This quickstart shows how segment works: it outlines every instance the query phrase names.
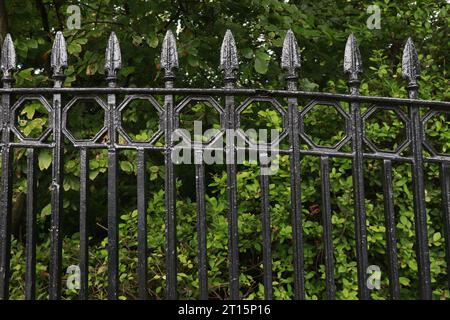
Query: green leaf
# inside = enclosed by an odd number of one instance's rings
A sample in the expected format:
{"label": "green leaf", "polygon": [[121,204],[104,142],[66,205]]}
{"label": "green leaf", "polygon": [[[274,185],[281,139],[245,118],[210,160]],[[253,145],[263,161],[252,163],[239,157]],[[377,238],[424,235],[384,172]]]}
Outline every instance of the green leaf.
{"label": "green leaf", "polygon": [[133,165],[128,161],[121,161],[120,164],[121,169],[126,172],[133,172]]}
{"label": "green leaf", "polygon": [[71,54],[78,55],[82,50],[81,45],[75,42],[71,42],[68,46],[67,49],[69,54]]}
{"label": "green leaf", "polygon": [[404,277],[399,277],[399,281],[401,285],[408,286],[410,285],[410,280],[408,278]]}
{"label": "green leaf", "polygon": [[150,37],[146,38],[146,41],[148,45],[152,48],[157,48],[159,43],[159,41],[158,36],[157,38],[155,34],[152,34]]}
{"label": "green leaf", "polygon": [[122,69],[120,73],[125,77],[127,77],[127,76],[135,71],[135,67],[131,66],[127,66]]}
{"label": "green leaf", "polygon": [[263,60],[257,56],[255,60],[254,67],[255,71],[261,74],[266,74],[268,70],[268,62],[269,61]]}
{"label": "green leaf", "polygon": [[40,170],[43,170],[48,169],[52,162],[52,155],[50,151],[51,150],[42,150],[39,154],[38,159],[38,163]]}
{"label": "green leaf", "polygon": [[188,57],[188,61],[189,65],[191,65],[193,67],[198,67],[199,65],[199,60],[197,59],[198,58],[192,55],[189,55]]}
{"label": "green leaf", "polygon": [[138,46],[142,43],[142,37],[139,35],[133,35],[132,40],[133,45]]}
{"label": "green leaf", "polygon": [[250,59],[253,57],[253,50],[250,48],[245,48],[242,50],[242,54],[245,58]]}
{"label": "green leaf", "polygon": [[41,217],[43,218],[47,216],[50,216],[51,214],[51,205],[50,203],[46,205],[41,211]]}
{"label": "green leaf", "polygon": [[22,115],[26,114],[27,119],[32,120],[34,116],[36,110],[39,105],[39,103],[31,103],[26,105],[21,112],[21,116]]}
{"label": "green leaf", "polygon": [[442,233],[438,232],[434,234],[433,237],[433,242],[438,242],[441,238],[441,234]]}

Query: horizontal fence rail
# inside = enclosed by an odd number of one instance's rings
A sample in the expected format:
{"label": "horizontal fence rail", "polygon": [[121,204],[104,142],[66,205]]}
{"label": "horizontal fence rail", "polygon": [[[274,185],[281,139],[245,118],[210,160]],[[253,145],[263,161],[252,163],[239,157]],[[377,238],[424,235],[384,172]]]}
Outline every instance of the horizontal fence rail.
{"label": "horizontal fence rail", "polygon": [[[168,30],[162,45],[161,68],[164,72],[164,88],[125,88],[117,86],[117,75],[122,66],[120,43],[113,32],[108,40],[105,58],[106,87],[90,88],[64,88],[64,71],[68,66],[65,40],[61,31],[56,34],[51,56],[54,88],[13,88],[13,82],[17,61],[11,36],[7,36],[2,47],[1,64],[3,86],[0,90],[1,104],[0,255],[0,299],[9,299],[11,268],[11,221],[13,177],[13,149],[26,148],[27,191],[26,206],[26,254],[25,299],[36,299],[36,249],[37,149],[51,149],[52,161],[49,286],[49,299],[60,299],[62,287],[63,192],[65,140],[80,151],[79,229],[80,241],[80,299],[89,299],[89,238],[87,220],[91,213],[87,205],[89,196],[89,149],[107,149],[108,299],[118,299],[119,285],[119,220],[118,216],[119,182],[118,156],[123,149],[137,150],[138,265],[137,270],[139,299],[148,299],[148,254],[147,205],[149,184],[146,167],[148,153],[158,153],[164,155],[165,179],[165,241],[166,299],[177,299],[177,221],[175,164],[171,156],[176,147],[173,134],[179,127],[179,114],[191,101],[209,102],[220,115],[220,131],[207,143],[196,141],[182,147],[194,151],[196,213],[197,218],[199,299],[208,299],[208,274],[205,165],[202,160],[203,153],[209,150],[223,151],[212,142],[225,135],[226,181],[228,236],[229,295],[232,300],[241,298],[240,286],[238,184],[237,156],[240,151],[257,152],[262,160],[271,152],[289,155],[293,262],[293,295],[295,299],[305,299],[304,245],[302,219],[301,175],[300,162],[303,156],[314,156],[320,159],[320,186],[327,299],[336,299],[336,293],[333,246],[330,174],[330,157],[350,158],[352,166],[358,293],[359,299],[371,299],[367,285],[368,249],[366,223],[364,159],[382,160],[382,182],[390,295],[392,299],[400,299],[399,273],[393,187],[393,162],[407,163],[411,166],[419,298],[432,299],[424,176],[424,162],[439,164],[442,195],[442,224],[444,228],[448,267],[450,259],[450,155],[437,150],[427,141],[424,128],[435,114],[450,112],[450,102],[418,99],[420,70],[417,52],[410,38],[405,45],[402,63],[403,76],[407,83],[408,98],[397,98],[359,95],[359,87],[362,70],[361,57],[355,37],[351,33],[345,46],[344,67],[349,90],[348,94],[299,91],[297,87],[300,58],[297,42],[292,31],[287,32],[282,49],[281,66],[285,73],[286,89],[274,90],[236,88],[239,66],[236,46],[232,33],[227,30],[220,51],[220,68],[223,73],[224,88],[175,88],[176,71],[179,67],[175,36]],[[240,132],[240,117],[245,108],[253,102],[268,102],[283,115],[281,138],[288,138],[287,147],[259,145],[251,142],[245,133],[240,133],[246,144],[240,145],[226,133],[230,130]],[[336,109],[346,123],[345,136],[336,146],[319,146],[305,133],[304,116],[318,104]],[[380,150],[365,134],[364,125],[368,118],[379,110],[392,111],[405,123],[406,139],[395,151]],[[159,129],[148,142],[136,142],[127,136],[120,119],[125,106],[135,99],[145,99],[154,106],[159,118]],[[269,164],[260,162],[263,285],[266,299],[273,299],[271,221],[269,187],[270,181]],[[68,114],[73,105],[87,99],[94,101],[105,114],[103,128],[91,139],[80,139],[74,136],[68,127]],[[38,138],[25,137],[15,126],[16,110],[28,101],[39,101],[49,112],[49,128]],[[299,99],[308,100],[304,108],[300,108]],[[282,107],[277,99],[285,99],[287,108]],[[242,104],[237,102],[237,97],[247,98]],[[361,103],[370,106],[362,112]],[[349,105],[348,111],[341,106],[343,102]],[[164,141],[162,147],[155,142],[160,139]],[[300,148],[301,143],[307,144],[308,149]],[[177,103],[178,97],[184,97],[183,102]],[[214,97],[221,97],[223,106]],[[423,115],[419,108],[428,108]],[[67,103],[65,97],[73,97]],[[156,100],[160,96],[163,104]]]}

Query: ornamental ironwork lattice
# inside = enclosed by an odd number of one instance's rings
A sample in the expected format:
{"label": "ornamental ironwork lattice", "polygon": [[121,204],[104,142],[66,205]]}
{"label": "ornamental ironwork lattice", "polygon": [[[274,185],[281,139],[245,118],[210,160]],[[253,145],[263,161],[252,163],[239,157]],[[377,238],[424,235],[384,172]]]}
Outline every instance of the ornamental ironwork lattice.
{"label": "ornamental ironwork lattice", "polygon": [[[115,34],[111,34],[107,45],[105,65],[107,88],[63,88],[64,72],[68,65],[65,41],[61,31],[56,34],[51,57],[54,88],[13,88],[13,73],[17,64],[12,38],[7,36],[2,47],[1,64],[3,87],[0,91],[1,107],[0,256],[0,299],[8,299],[10,272],[13,148],[27,148],[27,207],[25,297],[32,300],[35,296],[36,268],[36,214],[34,205],[36,198],[36,149],[47,148],[52,150],[50,287],[50,299],[61,298],[62,269],[62,194],[64,137],[80,152],[80,260],[81,280],[80,299],[88,299],[88,253],[87,208],[89,161],[87,153],[90,148],[103,148],[108,150],[108,298],[117,299],[119,284],[118,253],[118,151],[126,149],[137,149],[138,229],[138,272],[139,298],[148,299],[146,287],[147,277],[146,153],[159,152],[165,155],[166,295],[168,299],[177,299],[176,196],[174,165],[170,155],[175,146],[171,135],[180,125],[179,119],[181,112],[193,102],[206,102],[220,115],[220,131],[206,143],[194,143],[189,146],[197,156],[208,148],[214,148],[213,142],[228,130],[237,130],[248,145],[240,147],[234,139],[226,139],[225,152],[232,159],[236,159],[236,154],[241,148],[267,152],[267,148],[254,145],[241,128],[241,115],[250,104],[257,102],[269,103],[283,118],[281,138],[288,137],[289,149],[276,151],[289,155],[294,257],[294,295],[296,299],[305,299],[303,244],[300,185],[300,158],[305,155],[320,157],[321,186],[327,298],[335,298],[334,270],[330,194],[330,157],[344,157],[352,160],[358,284],[359,299],[369,299],[369,294],[366,282],[368,263],[363,164],[364,159],[382,160],[383,186],[390,293],[393,300],[400,297],[399,273],[397,259],[392,170],[392,162],[410,163],[412,170],[418,276],[420,298],[430,299],[432,294],[426,216],[423,162],[437,163],[441,167],[442,199],[442,216],[445,229],[447,265],[450,264],[450,155],[438,151],[427,141],[423,128],[437,113],[450,111],[450,102],[418,100],[420,70],[417,52],[411,39],[406,42],[402,62],[403,77],[407,80],[408,99],[398,98],[363,96],[359,94],[359,78],[362,71],[361,57],[355,37],[351,33],[345,46],[344,71],[348,78],[349,94],[310,92],[298,91],[297,86],[300,59],[298,45],[293,32],[288,30],[282,49],[281,67],[285,72],[287,89],[283,90],[271,90],[236,88],[239,63],[235,42],[231,31],[226,32],[220,52],[220,68],[225,76],[223,89],[207,88],[175,88],[176,69],[179,67],[175,36],[168,30],[162,45],[161,66],[164,72],[165,88],[125,88],[117,86],[117,74],[122,65],[119,42]],[[239,299],[237,171],[236,161],[226,164],[227,178],[229,245],[229,289],[231,299]],[[324,146],[312,140],[305,130],[304,117],[318,105],[334,109],[345,123],[345,134],[335,146]],[[403,123],[405,128],[405,140],[394,150],[382,150],[364,134],[364,123],[380,110],[392,111]],[[135,141],[123,128],[121,114],[128,104],[137,99],[147,100],[159,118],[159,127],[148,141]],[[206,248],[205,164],[195,162],[196,182],[199,277],[200,299],[208,299],[207,255]],[[88,140],[74,137],[67,125],[70,110],[78,101],[93,100],[104,112],[104,122],[101,130]],[[269,199],[269,176],[261,174],[261,208],[265,297],[273,299]],[[15,125],[16,111],[29,100],[39,101],[49,113],[49,126],[38,138],[26,137]],[[309,100],[305,108],[299,109],[298,98]],[[235,96],[242,96],[247,98],[242,104],[236,105]],[[65,104],[62,97],[68,94],[75,97]],[[364,102],[370,106],[363,115],[360,106]],[[287,109],[278,102],[279,98],[287,99]],[[156,95],[164,96],[164,106],[157,101]],[[165,142],[162,147],[155,142],[163,137]],[[427,112],[422,116],[419,108],[428,108]],[[178,105],[175,96],[185,97]],[[123,101],[118,101],[118,94],[126,95]],[[410,155],[403,154],[406,147],[410,148]],[[349,105],[348,111],[342,107],[342,102]],[[300,149],[301,142],[307,145],[307,149]],[[52,95],[52,101],[46,100],[45,95]],[[222,106],[214,97],[223,99]],[[119,142],[118,135],[124,138],[124,143]],[[350,144],[349,150],[342,149]]]}

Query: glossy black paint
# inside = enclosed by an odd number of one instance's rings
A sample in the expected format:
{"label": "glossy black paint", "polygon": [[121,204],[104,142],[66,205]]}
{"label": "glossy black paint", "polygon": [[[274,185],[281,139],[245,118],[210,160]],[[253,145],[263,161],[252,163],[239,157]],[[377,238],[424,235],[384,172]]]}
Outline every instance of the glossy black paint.
{"label": "glossy black paint", "polygon": [[[397,258],[392,169],[393,162],[411,163],[413,183],[420,298],[431,299],[431,284],[424,187],[423,162],[437,162],[441,168],[443,222],[445,233],[447,260],[450,265],[450,155],[435,151],[424,138],[423,126],[436,112],[450,112],[450,102],[418,99],[420,68],[417,52],[411,39],[406,42],[403,58],[403,76],[407,80],[408,98],[373,97],[359,95],[359,78],[362,71],[361,57],[354,34],[350,35],[345,48],[344,71],[348,78],[349,94],[344,94],[298,91],[297,86],[301,61],[294,33],[289,30],[284,41],[280,65],[285,73],[287,90],[272,90],[236,88],[239,64],[236,44],[230,30],[226,32],[220,53],[220,65],[224,78],[224,88],[175,88],[176,71],[179,67],[175,36],[168,30],[162,45],[161,62],[165,84],[163,88],[123,88],[117,86],[117,74],[122,65],[119,41],[113,32],[109,38],[105,56],[105,64],[107,88],[63,88],[64,70],[68,65],[65,42],[61,31],[56,34],[51,56],[54,84],[54,88],[12,88],[13,75],[17,62],[11,36],[6,36],[2,49],[1,127],[0,232],[0,299],[7,300],[9,296],[13,154],[15,148],[27,148],[27,169],[26,288],[26,299],[34,299],[36,288],[36,149],[49,148],[53,153],[52,157],[50,287],[50,299],[60,299],[62,284],[62,196],[64,136],[80,151],[80,268],[81,280],[80,299],[89,299],[88,274],[88,204],[89,150],[93,148],[108,149],[108,299],[117,299],[119,290],[118,188],[118,152],[127,149],[137,150],[138,268],[139,299],[148,299],[147,284],[148,279],[147,216],[146,208],[148,184],[146,170],[147,154],[153,152],[165,154],[166,257],[166,299],[177,299],[177,253],[175,165],[170,157],[174,145],[171,134],[177,127],[178,112],[192,100],[206,100],[215,106],[221,117],[222,131],[239,129],[240,114],[251,101],[266,101],[284,114],[283,131],[289,140],[289,148],[273,150],[290,156],[290,184],[294,258],[294,299],[305,299],[301,188],[300,159],[305,155],[320,157],[322,212],[327,299],[335,299],[334,268],[330,179],[330,157],[343,157],[352,159],[353,167],[355,231],[358,273],[358,295],[360,299],[370,299],[366,283],[368,262],[363,163],[365,159],[382,160],[383,189],[389,274],[391,298],[400,299],[400,291]],[[231,299],[240,299],[237,173],[236,153],[242,149],[233,138],[226,141],[226,155],[231,162],[226,165],[227,175],[229,270],[229,295]],[[123,133],[120,113],[127,102],[117,103],[118,94],[126,94],[128,101],[136,98],[147,99],[158,110],[160,129],[149,141],[136,143],[125,137],[126,143],[119,143],[118,135]],[[334,106],[346,120],[346,138],[333,148],[316,145],[307,139],[303,125],[303,116],[317,103]],[[392,110],[407,124],[407,137],[402,149],[394,152],[379,151],[364,135],[364,121],[377,109]],[[63,105],[62,97],[71,94],[77,99],[91,97],[105,109],[104,129],[94,139],[79,141],[70,136],[66,127],[68,112],[75,100]],[[35,140],[18,135],[14,125],[13,112],[25,97],[36,97],[49,107],[52,139],[49,143],[43,138]],[[206,203],[205,166],[200,160],[194,164],[197,208],[199,299],[208,299],[207,212]],[[261,206],[263,280],[266,299],[273,299],[271,226],[270,219],[270,176],[261,173]],[[190,146],[199,160],[205,150],[216,150],[212,145],[195,143]],[[299,110],[298,99],[311,99],[306,108]],[[267,149],[252,146],[243,148],[265,154]],[[155,95],[165,96],[163,107],[154,99]],[[236,96],[249,98],[241,106],[236,103]],[[360,106],[363,102],[370,105],[367,112],[362,115]],[[351,152],[342,151],[341,147],[351,141]],[[349,102],[349,113],[340,106],[340,102]],[[164,136],[165,142],[163,147],[156,146],[156,141]],[[225,98],[223,107],[215,100],[214,96]],[[302,140],[309,146],[308,150],[299,149]],[[52,104],[46,101],[44,94],[52,94]],[[287,99],[287,110],[277,100]],[[411,155],[399,152],[410,146]],[[186,98],[177,106],[176,96]],[[404,114],[400,107],[408,107],[409,115]],[[430,109],[421,117],[420,108]],[[261,169],[267,169],[267,164],[260,164]],[[101,99],[105,94],[107,101]],[[106,139],[99,139],[106,134]]]}

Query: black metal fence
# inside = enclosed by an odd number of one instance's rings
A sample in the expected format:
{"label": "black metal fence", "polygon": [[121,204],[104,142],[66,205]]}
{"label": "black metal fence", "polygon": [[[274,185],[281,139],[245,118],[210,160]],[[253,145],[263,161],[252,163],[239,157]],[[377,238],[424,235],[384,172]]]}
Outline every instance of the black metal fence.
{"label": "black metal fence", "polygon": [[[369,291],[366,285],[368,263],[363,164],[364,158],[383,160],[383,186],[390,293],[393,300],[400,297],[396,228],[394,214],[392,162],[410,163],[412,169],[417,257],[420,299],[432,299],[426,217],[423,162],[434,162],[440,166],[442,189],[442,217],[445,230],[447,265],[450,265],[450,155],[435,150],[426,140],[423,126],[434,114],[450,111],[450,102],[418,100],[418,79],[420,75],[418,56],[411,38],[407,41],[403,55],[403,76],[407,81],[408,99],[367,96],[359,95],[359,76],[362,71],[360,53],[354,36],[350,35],[345,49],[344,70],[348,77],[349,94],[306,92],[297,90],[298,72],[300,61],[297,43],[292,32],[288,31],[283,44],[281,65],[286,75],[287,90],[236,89],[238,64],[237,51],[231,31],[227,31],[221,48],[220,67],[224,74],[224,89],[175,88],[175,71],[179,67],[174,35],[168,31],[162,46],[161,67],[164,71],[165,88],[117,88],[117,73],[121,67],[121,54],[118,41],[114,33],[110,36],[106,52],[107,88],[63,88],[64,72],[68,65],[65,41],[61,32],[57,32],[52,51],[51,60],[54,88],[13,88],[13,73],[17,64],[11,36],[7,35],[2,49],[1,64],[3,88],[1,92],[1,135],[0,254],[0,299],[8,299],[10,274],[13,148],[27,148],[26,255],[25,297],[32,300],[35,296],[36,270],[36,148],[51,148],[52,154],[50,285],[50,299],[61,298],[62,272],[62,215],[63,153],[65,136],[80,152],[80,262],[81,280],[80,299],[88,299],[88,246],[87,215],[88,149],[93,148],[107,148],[108,154],[108,298],[117,299],[119,284],[118,255],[118,150],[137,149],[138,231],[138,278],[140,298],[147,299],[147,267],[146,152],[157,152],[165,154],[166,258],[166,295],[168,299],[177,299],[176,192],[174,166],[171,156],[174,145],[172,134],[177,127],[176,117],[179,110],[174,101],[174,96],[185,96],[189,100],[211,100],[213,95],[224,98],[224,107],[218,107],[221,117],[221,132],[238,129],[240,114],[244,108],[236,105],[235,96],[245,96],[251,101],[268,101],[276,107],[275,98],[285,98],[288,102],[283,130],[289,138],[289,149],[278,151],[289,155],[294,255],[294,285],[295,299],[305,299],[300,179],[300,158],[305,155],[320,157],[321,185],[327,298],[335,299],[334,272],[330,194],[329,157],[351,158],[353,175],[355,228],[359,299],[369,299]],[[161,128],[149,142],[128,141],[125,145],[118,143],[118,135],[121,129],[121,105],[117,100],[119,93],[128,95],[127,101],[135,99],[149,99],[159,110]],[[348,120],[346,139],[334,147],[317,146],[304,132],[303,119],[306,112],[316,104],[335,106]],[[405,142],[395,151],[380,150],[364,135],[364,120],[379,109],[393,110],[405,123],[407,135]],[[67,128],[68,110],[76,101],[87,98],[96,100],[105,111],[104,127],[100,133],[107,133],[107,141],[99,140],[100,134],[88,140],[76,139]],[[229,244],[229,289],[231,299],[239,299],[237,171],[236,161],[226,164],[227,176]],[[205,166],[201,163],[195,163],[200,299],[208,298],[205,189]],[[39,139],[26,138],[14,126],[14,111],[27,100],[38,100],[48,109],[50,126]],[[273,298],[269,200],[269,176],[261,174],[261,208],[265,297],[269,299]],[[239,148],[234,139],[227,139],[225,150],[227,157],[234,159]],[[195,155],[200,155],[208,146],[204,144],[191,144]],[[298,98],[311,99],[307,107],[299,110]],[[164,106],[159,106],[152,95],[164,95]],[[350,104],[349,113],[339,107],[339,100]],[[371,105],[365,114],[361,114],[360,103],[367,103]],[[63,105],[62,95],[75,95],[69,103]],[[166,142],[163,147],[156,146],[154,141],[163,136]],[[340,150],[346,142],[351,142],[351,153]],[[301,140],[309,146],[307,151],[299,147]],[[53,102],[45,100],[44,94],[52,95]],[[401,153],[406,147],[410,148],[410,156]],[[407,106],[409,114],[404,114],[400,106]],[[423,116],[418,108],[428,108]],[[51,136],[50,144],[44,140]]]}

